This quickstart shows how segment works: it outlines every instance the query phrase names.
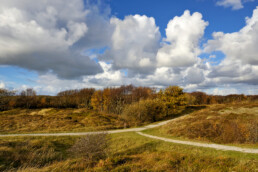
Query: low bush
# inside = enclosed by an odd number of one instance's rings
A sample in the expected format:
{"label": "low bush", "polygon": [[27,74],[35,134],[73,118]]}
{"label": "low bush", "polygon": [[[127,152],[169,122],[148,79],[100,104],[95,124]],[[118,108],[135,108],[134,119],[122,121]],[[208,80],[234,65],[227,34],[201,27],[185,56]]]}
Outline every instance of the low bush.
{"label": "low bush", "polygon": [[69,152],[73,154],[76,157],[81,158],[87,162],[90,163],[95,163],[99,161],[101,159],[105,159],[107,156],[108,150],[108,146],[109,138],[107,134],[108,133],[101,133],[99,134],[90,134],[77,140],[74,145],[70,148]]}
{"label": "low bush", "polygon": [[157,99],[152,100],[148,99],[149,100],[142,100],[140,101],[127,106],[125,108],[122,114],[122,118],[131,126],[136,126],[140,125],[157,121],[164,118],[165,114],[165,107],[164,103]]}

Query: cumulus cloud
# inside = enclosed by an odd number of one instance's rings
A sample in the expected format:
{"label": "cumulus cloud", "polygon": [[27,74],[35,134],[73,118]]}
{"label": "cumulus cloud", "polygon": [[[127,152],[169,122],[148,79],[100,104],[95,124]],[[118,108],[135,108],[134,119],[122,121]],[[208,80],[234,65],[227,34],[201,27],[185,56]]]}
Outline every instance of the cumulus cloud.
{"label": "cumulus cloud", "polygon": [[126,16],[123,20],[116,18],[111,18],[110,22],[114,29],[114,31],[112,35],[111,44],[110,50],[104,56],[106,60],[110,60],[113,64],[115,69],[121,69],[126,68],[135,72],[145,73],[149,70],[155,68],[155,59],[159,46],[160,39],[160,35],[159,28],[156,26],[154,18],[145,16],[135,15],[134,16],[130,15],[131,16]]}
{"label": "cumulus cloud", "polygon": [[257,47],[258,43],[258,6],[253,12],[252,18],[246,18],[246,25],[240,31],[232,33],[227,33],[217,32],[213,33],[213,40],[209,40],[205,46],[204,52],[220,51],[224,53],[226,57],[218,66],[215,66],[208,76],[214,78],[224,77],[219,79],[224,82],[231,82],[235,83],[239,82],[241,83],[258,84],[257,74],[258,62],[258,51]]}
{"label": "cumulus cloud", "polygon": [[234,88],[216,88],[212,90],[211,94],[216,95],[222,95],[237,94],[238,92],[238,90]]}
{"label": "cumulus cloud", "polygon": [[59,0],[55,1],[48,0],[37,2],[30,0],[4,0],[0,2],[0,38],[0,64],[13,65],[41,72],[51,71],[55,73],[60,77],[67,78],[72,78],[84,75],[96,74],[102,71],[101,67],[87,56],[82,56],[80,51],[76,48],[75,43],[87,36],[87,33],[92,33],[92,27],[87,24],[87,15],[94,13],[94,15],[99,15],[88,9],[84,9],[84,4],[82,0],[76,0],[71,3],[67,0],[63,1]]}
{"label": "cumulus cloud", "polygon": [[99,62],[99,64],[102,68],[104,72],[95,75],[89,76],[83,76],[81,80],[75,79],[64,79],[58,78],[56,74],[51,73],[47,73],[39,76],[39,77],[36,81],[35,79],[36,86],[34,86],[34,89],[38,91],[39,93],[44,94],[48,94],[53,95],[61,91],[71,89],[78,89],[88,87],[93,87],[99,89],[106,87],[117,86],[119,86],[124,84],[128,84],[130,83],[125,83],[126,79],[125,75],[122,71],[118,70],[112,70],[112,65],[102,61]]}
{"label": "cumulus cloud", "polygon": [[4,89],[5,87],[5,86],[4,82],[0,82],[0,89]]}
{"label": "cumulus cloud", "polygon": [[[137,86],[152,86],[160,88],[170,85],[180,85],[188,91],[205,90],[213,94],[219,94],[241,92],[239,84],[250,86],[250,90],[256,91],[253,86],[258,85],[258,51],[257,47],[258,41],[258,6],[253,12],[253,16],[246,19],[246,26],[237,32],[232,33],[214,32],[213,38],[204,45],[204,51],[199,44],[209,23],[203,20],[201,13],[196,12],[192,14],[187,9],[181,16],[177,16],[169,21],[166,30],[166,38],[161,39],[161,35],[154,18],[143,15],[129,15],[122,19],[115,17],[110,17],[110,8],[97,1],[91,4],[91,1],[75,0],[71,3],[67,0],[46,0],[38,2],[31,0],[1,0],[0,5],[0,65],[17,66],[38,72],[38,79],[32,78],[33,86],[39,94],[54,94],[62,90],[89,87],[101,88],[109,86],[119,86],[125,84],[133,84]],[[230,6],[234,9],[242,8],[242,1],[222,0],[217,5]],[[225,54],[225,59],[221,61],[215,52],[219,51]],[[8,81],[0,82],[0,88],[8,87]],[[202,52],[208,53],[207,60],[199,57]],[[238,89],[229,91],[230,87],[238,85]],[[27,88],[32,86],[22,84],[21,88]],[[212,60],[219,63],[211,64]]]}
{"label": "cumulus cloud", "polygon": [[125,84],[124,81],[124,73],[120,70],[113,70],[112,68],[112,64],[107,64],[106,62],[102,61],[99,62],[99,63],[102,68],[104,72],[99,74],[97,74],[94,76],[90,76],[84,77],[83,81],[92,85],[92,84],[96,86],[100,85],[103,86],[119,86]]}
{"label": "cumulus cloud", "polygon": [[191,67],[186,70],[186,74],[184,80],[185,78],[185,83],[188,84],[197,84],[201,83],[205,80],[204,71],[201,69],[197,67]]}
{"label": "cumulus cloud", "polygon": [[228,7],[232,7],[233,10],[237,10],[243,8],[243,6],[244,8],[243,3],[253,1],[255,0],[219,0],[216,4],[220,6]]}
{"label": "cumulus cloud", "polygon": [[251,18],[246,18],[246,26],[242,28],[239,32],[229,33],[217,32],[213,33],[213,40],[209,40],[205,48],[205,52],[210,52],[215,50],[222,51],[227,56],[227,60],[238,60],[245,64],[247,64],[258,65],[258,59],[257,57],[258,51],[257,47],[258,43],[258,6],[253,12],[253,14]]}
{"label": "cumulus cloud", "polygon": [[217,5],[227,7],[232,7],[233,10],[235,10],[243,8],[243,5],[241,0],[221,0],[217,2]]}
{"label": "cumulus cloud", "polygon": [[198,55],[200,54],[199,41],[203,35],[206,27],[209,23],[202,20],[202,16],[200,13],[196,12],[191,15],[190,11],[186,10],[183,15],[179,17],[177,16],[170,20],[167,26],[166,30],[166,34],[167,38],[165,40],[166,42],[162,48],[158,50],[157,57],[157,62],[158,66],[175,67],[187,67],[192,65],[196,63],[198,59]]}

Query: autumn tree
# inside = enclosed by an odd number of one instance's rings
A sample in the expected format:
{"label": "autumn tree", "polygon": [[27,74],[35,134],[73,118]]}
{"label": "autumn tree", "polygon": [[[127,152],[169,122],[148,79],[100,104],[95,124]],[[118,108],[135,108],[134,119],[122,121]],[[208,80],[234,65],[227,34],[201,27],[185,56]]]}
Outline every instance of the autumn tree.
{"label": "autumn tree", "polygon": [[199,105],[206,104],[207,104],[208,96],[206,93],[202,92],[197,91],[199,92],[194,92],[190,93],[191,95],[195,97],[195,104]]}
{"label": "autumn tree", "polygon": [[146,100],[140,100],[139,102],[135,102],[126,106],[123,111],[122,116],[122,117],[126,122],[129,126],[136,126],[141,125],[145,123],[156,122],[154,121],[160,120],[164,118],[166,114],[165,113],[165,108],[164,103],[163,103],[158,99],[148,99]]}
{"label": "autumn tree", "polygon": [[82,88],[84,89],[80,89],[68,90],[62,91],[57,94],[58,100],[59,103],[58,103],[60,107],[69,108],[90,108],[90,101],[92,96],[95,91],[95,89],[93,88]]}
{"label": "autumn tree", "polygon": [[89,108],[91,107],[90,101],[91,103],[91,98],[95,91],[95,89],[93,88],[82,88],[84,89],[80,89],[78,93],[78,96],[80,100],[80,107],[84,107]]}
{"label": "autumn tree", "polygon": [[109,112],[111,111],[113,101],[112,103],[111,90],[110,88],[107,88],[103,90],[103,105],[104,111]]}
{"label": "autumn tree", "polygon": [[59,107],[68,108],[73,108],[77,107],[78,103],[78,97],[77,99],[76,95],[78,91],[79,90],[64,90],[66,91],[62,91],[57,94],[58,99]]}
{"label": "autumn tree", "polygon": [[207,100],[207,104],[216,104],[217,102],[215,96],[209,96]]}
{"label": "autumn tree", "polygon": [[36,108],[38,103],[37,102],[36,95],[36,91],[32,88],[27,88],[27,89],[22,91],[20,94],[19,102],[19,106],[26,108]]}
{"label": "autumn tree", "polygon": [[194,105],[196,100],[194,96],[188,93],[185,94],[186,97],[186,101],[187,105]]}
{"label": "autumn tree", "polygon": [[183,93],[183,89],[178,86],[169,86],[164,90],[160,90],[159,95],[159,97],[165,105],[166,107],[166,114],[167,116],[177,114],[181,112],[185,109],[186,103],[186,97],[184,91]]}
{"label": "autumn tree", "polygon": [[136,102],[142,99],[146,99],[154,95],[156,90],[154,88],[144,87],[135,87],[132,91],[132,102]]}
{"label": "autumn tree", "polygon": [[95,91],[91,98],[91,104],[94,110],[101,111],[103,111],[103,101],[104,103],[103,95],[103,91],[99,90]]}
{"label": "autumn tree", "polygon": [[13,96],[15,95],[15,91],[10,91],[6,89],[0,89],[0,111],[6,110],[14,107],[15,103],[14,99],[13,101]]}
{"label": "autumn tree", "polygon": [[36,91],[32,88],[27,88],[27,89],[22,91],[20,94],[22,96],[27,97],[31,97],[36,96]]}

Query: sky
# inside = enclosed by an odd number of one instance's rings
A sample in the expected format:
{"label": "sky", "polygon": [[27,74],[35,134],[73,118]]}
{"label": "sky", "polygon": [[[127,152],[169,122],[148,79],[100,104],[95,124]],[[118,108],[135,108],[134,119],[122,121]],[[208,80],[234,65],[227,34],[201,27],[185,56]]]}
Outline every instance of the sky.
{"label": "sky", "polygon": [[258,0],[130,0],[44,0],[40,1],[28,0],[0,0],[0,88],[19,91],[28,88],[36,89],[37,94],[46,95],[54,95],[63,90],[86,88],[92,87],[97,89],[132,84],[136,86],[146,86],[160,88],[164,88],[170,85],[179,85],[187,92],[202,91],[208,94],[224,95],[231,94],[258,94]]}

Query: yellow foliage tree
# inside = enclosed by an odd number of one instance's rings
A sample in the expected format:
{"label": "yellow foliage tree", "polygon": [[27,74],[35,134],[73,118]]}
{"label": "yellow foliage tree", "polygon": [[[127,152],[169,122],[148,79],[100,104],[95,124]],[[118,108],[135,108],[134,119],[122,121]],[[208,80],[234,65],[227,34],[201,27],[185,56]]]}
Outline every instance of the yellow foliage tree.
{"label": "yellow foliage tree", "polygon": [[103,90],[103,107],[105,112],[110,112],[112,104],[111,96],[111,92],[110,88],[107,88]]}
{"label": "yellow foliage tree", "polygon": [[159,98],[162,100],[166,107],[166,114],[169,115],[177,114],[181,112],[184,110],[187,103],[186,100],[186,96],[184,92],[183,93],[183,89],[178,86],[169,86],[163,91],[162,89],[159,93]]}
{"label": "yellow foliage tree", "polygon": [[97,91],[96,90],[92,96],[91,100],[91,104],[94,110],[103,111],[103,92],[100,90]]}

